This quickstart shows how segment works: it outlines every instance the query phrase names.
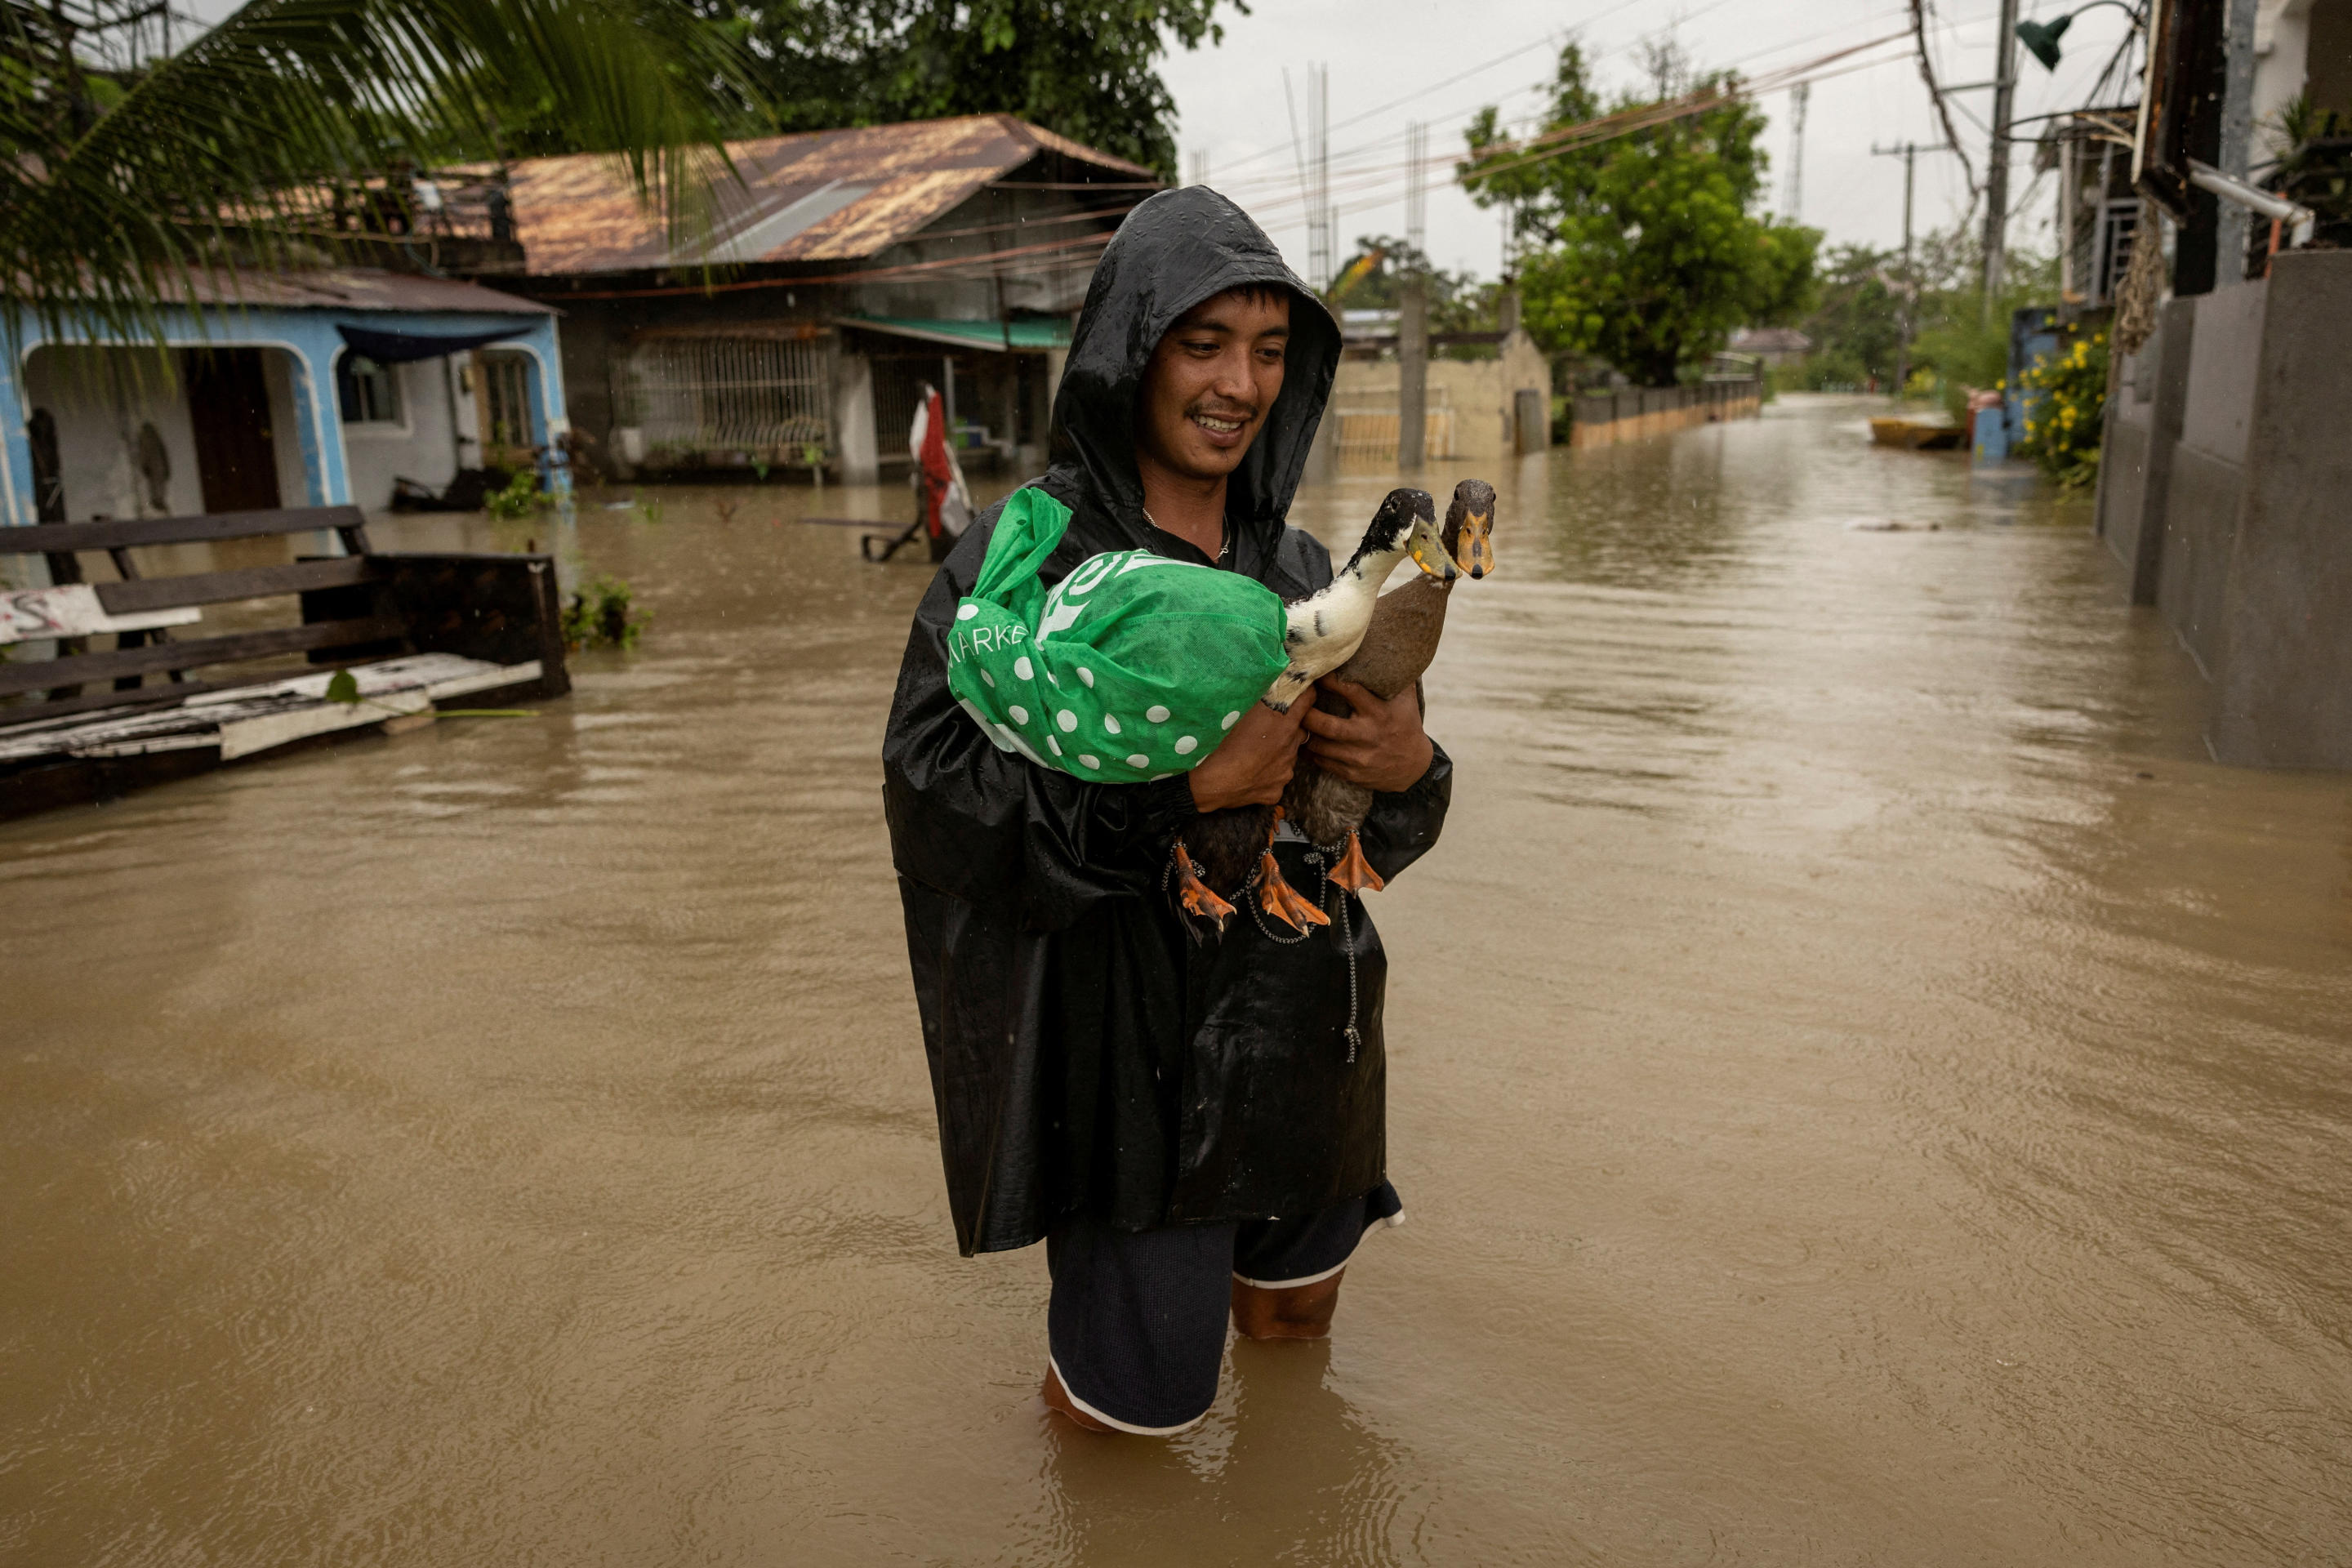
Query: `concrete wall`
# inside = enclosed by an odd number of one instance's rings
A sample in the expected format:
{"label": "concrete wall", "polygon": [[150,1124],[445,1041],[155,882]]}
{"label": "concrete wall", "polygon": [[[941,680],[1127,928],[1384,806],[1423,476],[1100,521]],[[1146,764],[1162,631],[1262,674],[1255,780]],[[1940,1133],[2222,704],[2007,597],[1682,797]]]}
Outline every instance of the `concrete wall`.
{"label": "concrete wall", "polygon": [[2208,742],[2221,761],[2255,765],[2352,769],[2352,252],[2302,252],[2274,258],[2271,278],[2167,305],[2158,335],[2119,368],[2106,426],[2097,527],[2106,545],[2123,563],[2132,599],[2154,604],[2215,688]]}
{"label": "concrete wall", "polygon": [[2209,677],[2219,663],[2222,598],[2244,479],[2244,461],[2255,372],[2263,334],[2267,285],[2257,283],[2224,288],[2183,302],[2196,313],[2182,396],[2181,419],[2165,492],[2157,603]]}
{"label": "concrete wall", "polygon": [[[167,381],[151,356],[130,351],[48,345],[29,355],[23,381],[26,415],[46,407],[56,422],[66,516],[70,521],[199,513],[204,510],[191,422],[184,388],[176,379]],[[163,438],[170,469],[163,508],[155,507],[138,469],[138,433],[144,423],[152,423]],[[292,444],[289,423],[274,424],[280,450]]]}
{"label": "concrete wall", "polygon": [[[1427,364],[1427,408],[1451,410],[1451,457],[1453,460],[1490,461],[1517,457],[1516,394],[1522,389],[1539,389],[1549,411],[1549,365],[1531,339],[1522,331],[1506,341],[1496,359],[1480,361],[1433,359]],[[1393,419],[1399,394],[1400,367],[1395,361],[1348,361],[1339,366],[1323,424],[1337,437],[1342,416],[1350,406],[1387,411],[1389,460],[1393,460]],[[1324,429],[1318,429],[1318,448],[1323,445]],[[1441,453],[1433,441],[1431,456]]]}
{"label": "concrete wall", "polygon": [[[476,466],[478,460],[472,393],[457,387],[457,368],[444,357],[392,366],[400,388],[401,420],[394,423],[341,423],[352,500],[365,509],[379,510],[389,505],[395,477],[410,479],[436,490],[446,485],[461,466]],[[462,465],[457,437],[468,437]]]}
{"label": "concrete wall", "polygon": [[845,353],[835,356],[834,425],[839,475],[848,484],[870,484],[878,481],[879,467],[871,361],[863,353]]}
{"label": "concrete wall", "polygon": [[2221,760],[2255,765],[2352,769],[2352,253],[2287,254],[2275,258],[2269,281],[2268,321],[2254,380],[2243,467],[2247,478],[2222,607],[2216,712],[2210,739]]}
{"label": "concrete wall", "polygon": [[2108,405],[2096,510],[2097,530],[2122,570],[2129,603],[2157,603],[2169,477],[2183,423],[2196,320],[2196,300],[2179,300],[2163,307],[2157,330],[2137,356],[2125,356],[2116,366],[2115,393]]}
{"label": "concrete wall", "polygon": [[1570,447],[1586,447],[1640,441],[1705,424],[1760,416],[1761,383],[1716,383],[1692,386],[1637,389],[1572,398],[1571,403]]}

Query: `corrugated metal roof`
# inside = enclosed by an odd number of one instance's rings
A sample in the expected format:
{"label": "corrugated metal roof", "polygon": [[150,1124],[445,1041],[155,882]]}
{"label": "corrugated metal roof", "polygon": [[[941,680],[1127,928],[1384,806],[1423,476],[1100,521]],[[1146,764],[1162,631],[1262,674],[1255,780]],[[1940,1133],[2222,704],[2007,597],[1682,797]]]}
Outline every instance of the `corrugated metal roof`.
{"label": "corrugated metal roof", "polygon": [[918,340],[990,351],[1066,349],[1071,342],[1072,327],[1068,321],[1026,319],[1011,321],[843,316],[833,318],[836,324]]}
{"label": "corrugated metal roof", "polygon": [[540,315],[560,313],[548,305],[458,279],[361,268],[341,268],[268,272],[236,272],[195,278],[194,292],[201,303],[224,307],[458,312]]}
{"label": "corrugated metal roof", "polygon": [[[722,184],[713,258],[731,262],[821,262],[865,259],[909,237],[979,190],[1044,152],[1055,153],[1103,170],[1110,184],[1157,180],[1150,171],[1076,143],[1008,115],[986,115],[764,138],[728,145],[742,184]],[[512,166],[510,189],[516,226],[532,276],[568,276],[649,269],[698,261],[673,254],[657,215],[642,210],[622,170],[604,154],[577,154],[524,161]],[[789,211],[798,203],[809,221],[796,224]],[[751,242],[757,253],[733,248],[730,241]]]}

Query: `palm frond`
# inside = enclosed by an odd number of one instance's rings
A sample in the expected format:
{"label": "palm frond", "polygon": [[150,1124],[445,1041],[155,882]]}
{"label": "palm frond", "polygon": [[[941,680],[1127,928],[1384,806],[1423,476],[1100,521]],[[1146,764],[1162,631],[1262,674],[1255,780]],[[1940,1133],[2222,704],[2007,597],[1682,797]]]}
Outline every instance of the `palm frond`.
{"label": "palm frond", "polygon": [[0,90],[0,136],[16,155],[0,159],[0,307],[12,327],[29,318],[50,331],[75,315],[124,335],[161,340],[163,306],[194,299],[199,279],[217,278],[235,259],[277,267],[318,256],[320,192],[402,166],[426,167],[457,151],[495,156],[499,142],[493,98],[545,97],[557,103],[576,148],[613,154],[677,236],[690,238],[708,223],[710,185],[730,174],[719,137],[751,97],[747,72],[726,37],[698,24],[680,0],[254,0],[184,50],[143,69],[110,111],[60,137],[54,105],[31,93]]}

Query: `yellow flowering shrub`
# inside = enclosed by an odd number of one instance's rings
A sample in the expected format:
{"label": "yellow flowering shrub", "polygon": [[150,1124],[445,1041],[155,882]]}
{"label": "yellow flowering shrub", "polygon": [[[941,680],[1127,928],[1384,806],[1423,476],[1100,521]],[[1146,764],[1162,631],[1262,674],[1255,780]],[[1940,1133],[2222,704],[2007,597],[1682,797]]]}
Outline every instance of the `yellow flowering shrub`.
{"label": "yellow flowering shrub", "polygon": [[2039,360],[2019,378],[2027,416],[2020,453],[2035,460],[2061,485],[2072,489],[2094,483],[2097,477],[2108,369],[2107,333],[2102,329],[2071,334],[2056,352]]}

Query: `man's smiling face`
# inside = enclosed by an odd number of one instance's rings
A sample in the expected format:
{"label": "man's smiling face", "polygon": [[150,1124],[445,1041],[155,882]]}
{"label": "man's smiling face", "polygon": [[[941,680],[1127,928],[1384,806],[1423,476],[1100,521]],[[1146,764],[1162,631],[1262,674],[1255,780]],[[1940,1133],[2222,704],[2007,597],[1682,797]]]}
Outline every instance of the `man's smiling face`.
{"label": "man's smiling face", "polygon": [[1281,391],[1289,331],[1290,299],[1284,289],[1266,289],[1223,292],[1194,308],[1163,336],[1147,369],[1137,411],[1139,460],[1156,464],[1187,479],[1211,481],[1231,473],[1244,459]]}

